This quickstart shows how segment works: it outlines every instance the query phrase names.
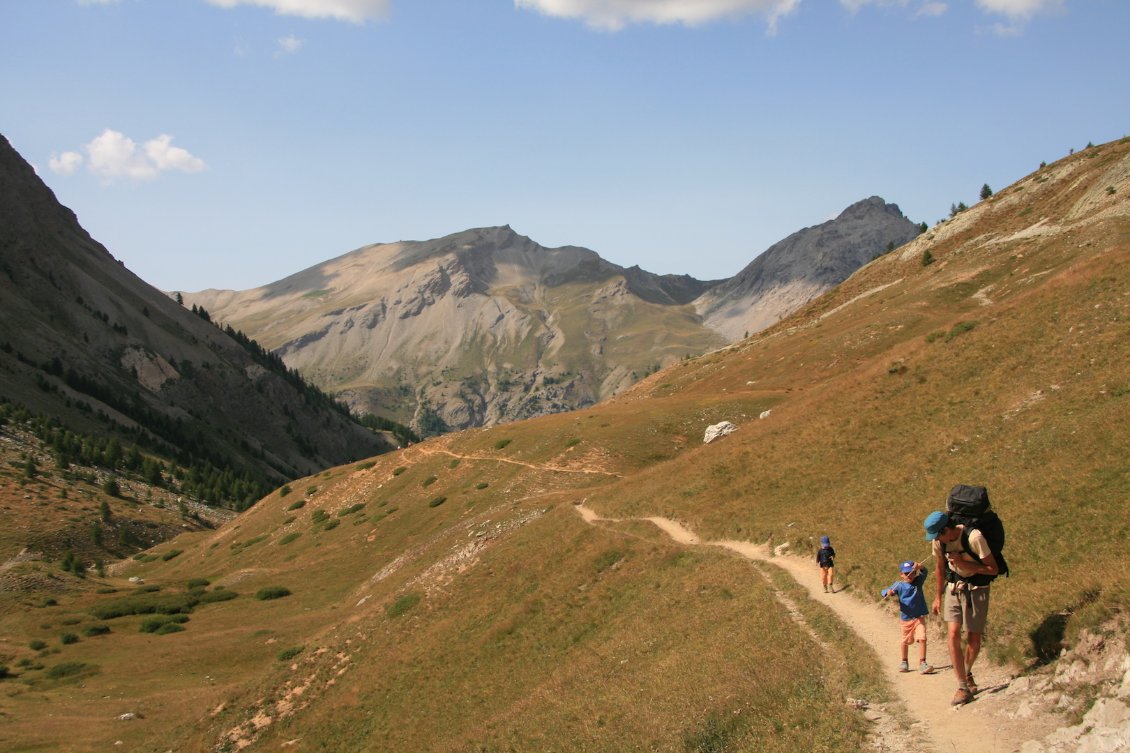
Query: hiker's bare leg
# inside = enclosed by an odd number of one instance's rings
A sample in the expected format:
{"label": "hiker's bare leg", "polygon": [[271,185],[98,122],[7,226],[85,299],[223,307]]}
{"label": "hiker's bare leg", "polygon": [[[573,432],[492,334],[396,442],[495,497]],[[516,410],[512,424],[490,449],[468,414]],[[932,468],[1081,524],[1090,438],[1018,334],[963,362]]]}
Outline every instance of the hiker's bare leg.
{"label": "hiker's bare leg", "polygon": [[972,667],[979,653],[982,642],[982,633],[969,633],[967,636],[967,641],[964,654],[965,673],[972,673]]}
{"label": "hiker's bare leg", "polygon": [[920,649],[920,664],[926,662],[927,652],[927,641],[919,641]]}
{"label": "hiker's bare leg", "polygon": [[834,576],[835,572],[834,568],[828,568],[827,572],[828,574],[828,586],[834,590]]}
{"label": "hiker's bare leg", "polygon": [[950,622],[946,624],[948,629],[947,640],[949,653],[953,667],[954,673],[960,685],[966,683],[966,672],[964,658],[964,654],[961,643],[962,633],[962,626],[960,622]]}

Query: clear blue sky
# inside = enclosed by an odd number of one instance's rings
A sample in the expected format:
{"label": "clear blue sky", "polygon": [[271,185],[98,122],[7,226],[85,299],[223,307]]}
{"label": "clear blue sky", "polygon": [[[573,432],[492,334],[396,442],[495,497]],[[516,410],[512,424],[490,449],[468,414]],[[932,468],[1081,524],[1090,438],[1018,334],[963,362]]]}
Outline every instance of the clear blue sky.
{"label": "clear blue sky", "polygon": [[1130,1],[1104,0],[0,0],[0,129],[94,237],[142,278],[165,291],[259,286],[369,243],[430,239],[472,227],[507,224],[545,246],[581,245],[618,264],[709,279],[732,276],[777,239],[833,217],[851,203],[877,193],[915,221],[935,222],[956,202],[974,203],[984,182],[997,190],[1069,152],[1130,134]]}

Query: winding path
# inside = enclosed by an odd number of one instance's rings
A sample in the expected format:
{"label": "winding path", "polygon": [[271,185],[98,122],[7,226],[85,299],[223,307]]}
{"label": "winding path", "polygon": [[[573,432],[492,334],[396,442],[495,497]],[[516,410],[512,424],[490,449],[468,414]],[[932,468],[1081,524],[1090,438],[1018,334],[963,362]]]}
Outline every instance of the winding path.
{"label": "winding path", "polygon": [[[905,706],[905,713],[915,721],[914,727],[936,753],[964,752],[989,753],[1016,753],[1024,741],[1040,738],[1044,725],[1008,718],[988,699],[1008,687],[1011,678],[1005,669],[990,665],[985,657],[980,657],[974,669],[981,689],[974,703],[959,707],[949,705],[956,685],[943,640],[939,639],[937,630],[931,627],[927,658],[937,669],[932,675],[897,671],[897,652],[901,634],[896,613],[863,602],[846,593],[827,594],[823,591],[818,568],[806,559],[792,556],[774,556],[767,546],[741,541],[703,541],[692,531],[673,520],[648,516],[648,520],[680,544],[688,546],[719,546],[751,560],[770,563],[783,569],[809,593],[810,597],[823,603],[872,647],[880,658],[886,680]],[[585,521],[593,525],[618,523],[617,519],[600,517],[595,511],[581,504],[575,507]],[[879,729],[878,749],[882,751],[905,750],[906,733],[898,741],[884,739]],[[912,659],[917,649],[911,647]]]}

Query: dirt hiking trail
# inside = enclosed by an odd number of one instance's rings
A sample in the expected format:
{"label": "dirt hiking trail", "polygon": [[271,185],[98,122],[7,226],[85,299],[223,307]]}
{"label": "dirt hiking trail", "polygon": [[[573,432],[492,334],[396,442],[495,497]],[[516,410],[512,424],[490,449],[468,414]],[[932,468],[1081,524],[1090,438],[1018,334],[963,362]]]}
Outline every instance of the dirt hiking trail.
{"label": "dirt hiking trail", "polygon": [[[980,753],[1016,753],[1025,741],[1040,739],[1056,726],[1052,720],[1017,719],[995,697],[1008,687],[1013,678],[1007,670],[992,665],[982,653],[973,668],[980,690],[972,703],[957,707],[949,705],[957,685],[944,640],[938,634],[938,616],[930,615],[927,661],[936,668],[931,675],[898,672],[900,630],[897,612],[863,602],[846,592],[824,593],[816,561],[789,555],[775,555],[767,546],[741,541],[703,541],[685,526],[666,518],[644,517],[682,546],[720,546],[748,559],[780,567],[807,591],[811,598],[824,604],[873,648],[879,658],[887,681],[903,704],[898,714],[913,721],[909,726],[881,711],[867,713],[874,726],[874,748],[885,753],[926,750],[944,753],[966,751]],[[602,517],[582,504],[575,506],[584,520],[593,525],[614,525],[622,520]],[[844,699],[861,710],[867,710],[867,701]],[[917,664],[917,646],[909,648],[912,667]],[[777,596],[784,603],[788,603],[781,593]]]}

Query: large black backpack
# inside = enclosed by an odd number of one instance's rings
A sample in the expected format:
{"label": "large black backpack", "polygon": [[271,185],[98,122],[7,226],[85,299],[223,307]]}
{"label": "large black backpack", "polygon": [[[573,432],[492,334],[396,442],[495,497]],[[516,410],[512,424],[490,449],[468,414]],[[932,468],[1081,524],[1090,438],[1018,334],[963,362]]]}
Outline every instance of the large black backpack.
{"label": "large black backpack", "polygon": [[[1004,557],[1005,535],[1004,525],[996,512],[992,510],[986,487],[960,484],[953,487],[948,496],[946,508],[951,524],[964,526],[961,542],[963,549],[971,556],[976,557],[969,546],[969,535],[971,530],[976,529],[983,535],[998,566],[998,574],[1009,575],[1009,567]],[[979,574],[965,579],[970,585],[983,586],[992,582],[998,576]],[[947,568],[947,577],[951,580],[957,579],[955,574]]]}

